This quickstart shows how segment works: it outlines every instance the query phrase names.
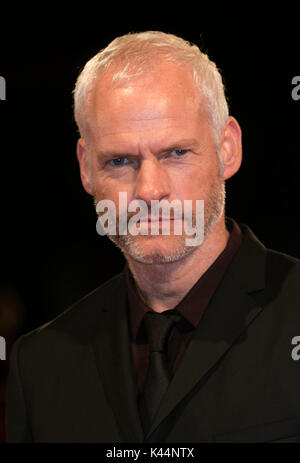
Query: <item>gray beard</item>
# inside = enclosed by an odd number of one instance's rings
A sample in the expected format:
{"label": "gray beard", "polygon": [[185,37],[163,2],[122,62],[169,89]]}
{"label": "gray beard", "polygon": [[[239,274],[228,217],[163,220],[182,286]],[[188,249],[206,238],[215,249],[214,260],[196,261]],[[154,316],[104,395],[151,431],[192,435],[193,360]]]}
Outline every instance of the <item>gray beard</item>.
{"label": "gray beard", "polygon": [[[153,251],[147,252],[143,243],[144,240],[151,239],[140,235],[134,236],[130,234],[124,235],[107,235],[112,242],[119,248],[126,258],[128,254],[133,259],[139,262],[147,264],[158,264],[174,262],[179,260],[195,251],[198,247],[202,245],[209,234],[218,222],[224,211],[225,205],[225,183],[223,178],[219,177],[220,181],[213,188],[209,198],[204,205],[204,240],[199,246],[188,246],[184,243],[186,238],[184,234],[180,235],[174,235],[172,238],[174,245],[168,253],[163,253],[161,247],[164,241],[170,239],[169,236],[165,236],[161,235],[159,238],[155,237],[154,239],[159,239],[160,243]],[[195,224],[195,215],[193,212],[193,224]],[[117,222],[117,231],[120,225]]]}

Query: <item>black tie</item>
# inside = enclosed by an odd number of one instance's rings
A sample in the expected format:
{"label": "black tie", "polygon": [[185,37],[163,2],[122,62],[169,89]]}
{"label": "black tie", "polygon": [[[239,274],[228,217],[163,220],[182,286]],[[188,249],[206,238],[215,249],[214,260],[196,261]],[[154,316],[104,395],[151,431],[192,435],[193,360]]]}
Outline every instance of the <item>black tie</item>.
{"label": "black tie", "polygon": [[161,314],[150,312],[146,313],[144,319],[144,324],[146,331],[150,350],[149,367],[144,388],[141,395],[139,403],[139,411],[145,434],[149,429],[162,398],[170,382],[172,375],[168,367],[167,350],[167,341],[174,325],[182,318],[181,315],[173,311],[167,311]]}

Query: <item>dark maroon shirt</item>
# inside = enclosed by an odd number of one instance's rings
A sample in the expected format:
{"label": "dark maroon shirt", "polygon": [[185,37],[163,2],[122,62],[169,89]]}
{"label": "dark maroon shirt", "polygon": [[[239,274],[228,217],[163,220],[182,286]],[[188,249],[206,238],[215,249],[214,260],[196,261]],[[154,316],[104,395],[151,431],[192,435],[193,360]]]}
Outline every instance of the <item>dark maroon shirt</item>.
{"label": "dark maroon shirt", "polygon": [[[207,306],[233,257],[242,242],[243,236],[241,229],[233,219],[227,218],[226,223],[230,236],[226,246],[222,252],[213,263],[199,279],[184,297],[172,310],[179,312],[182,316],[182,320],[171,333],[168,342],[168,355],[171,371],[175,372],[189,343],[195,329],[199,323]],[[153,310],[144,303],[137,291],[133,277],[127,263],[124,269],[128,294],[128,304],[129,324],[133,361],[134,374],[137,394],[139,395],[143,388],[146,378],[149,362],[149,348],[143,327],[142,321],[146,312]]]}

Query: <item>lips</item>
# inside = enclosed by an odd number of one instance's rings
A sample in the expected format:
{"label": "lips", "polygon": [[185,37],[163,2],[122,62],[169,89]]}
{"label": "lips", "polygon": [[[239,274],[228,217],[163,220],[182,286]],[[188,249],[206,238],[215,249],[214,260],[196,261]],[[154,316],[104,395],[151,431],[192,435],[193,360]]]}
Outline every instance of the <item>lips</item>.
{"label": "lips", "polygon": [[145,223],[150,222],[151,224],[151,222],[155,223],[156,222],[168,221],[172,221],[175,219],[173,218],[165,217],[161,217],[157,220],[158,219],[153,219],[153,220],[150,218],[147,219],[149,220],[140,220],[141,223]]}
{"label": "lips", "polygon": [[147,224],[156,223],[161,223],[170,221],[170,222],[175,220],[173,219],[160,219],[158,220],[152,220],[140,221],[140,223],[149,223]]}

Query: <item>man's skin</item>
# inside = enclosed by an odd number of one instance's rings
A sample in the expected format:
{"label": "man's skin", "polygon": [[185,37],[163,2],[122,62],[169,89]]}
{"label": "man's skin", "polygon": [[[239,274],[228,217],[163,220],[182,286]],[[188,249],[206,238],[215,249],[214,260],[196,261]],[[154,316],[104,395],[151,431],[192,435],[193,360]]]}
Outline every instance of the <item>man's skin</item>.
{"label": "man's skin", "polygon": [[[119,192],[127,192],[127,200],[140,199],[146,202],[150,210],[151,200],[176,200],[192,199],[194,208],[196,199],[204,199],[206,229],[213,220],[218,220],[200,246],[185,247],[185,235],[156,236],[146,235],[131,236],[126,242],[111,237],[121,248],[127,260],[140,294],[148,306],[158,313],[175,307],[225,248],[229,235],[225,225],[224,204],[222,193],[224,182],[237,172],[240,166],[242,155],[240,127],[234,117],[229,117],[223,130],[219,150],[223,166],[223,175],[220,175],[220,168],[216,145],[202,97],[194,83],[191,71],[186,67],[173,62],[158,62],[149,73],[134,79],[111,84],[113,70],[99,77],[90,94],[84,136],[78,140],[77,151],[83,186],[88,193],[94,196],[95,204],[102,199],[113,200],[118,208]],[[167,263],[166,258],[172,259]]]}

